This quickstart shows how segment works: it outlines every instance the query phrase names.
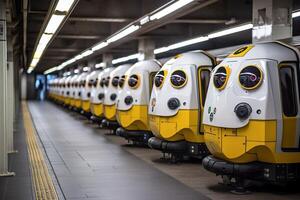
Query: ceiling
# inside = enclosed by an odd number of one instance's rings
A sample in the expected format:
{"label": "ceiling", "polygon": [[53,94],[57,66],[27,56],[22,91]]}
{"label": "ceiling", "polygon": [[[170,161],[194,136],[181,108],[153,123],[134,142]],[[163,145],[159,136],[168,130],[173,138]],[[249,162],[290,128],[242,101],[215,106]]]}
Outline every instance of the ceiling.
{"label": "ceiling", "polygon": [[[48,47],[35,70],[37,72],[42,72],[52,67],[56,66],[80,53],[84,50],[101,41],[135,20],[136,20],[169,2],[170,0],[80,0],[65,23]],[[207,34],[228,27],[246,22],[251,21],[252,17],[252,0],[198,0],[202,2],[213,2],[206,6],[195,10],[191,12],[182,13],[180,18],[169,20],[168,22],[157,25],[154,29],[150,29],[130,39],[112,47],[104,49],[106,50],[88,58],[100,63],[102,59],[101,53],[107,53],[112,54],[114,58],[130,55],[138,52],[138,43],[139,39],[146,38],[153,40],[158,48],[191,38]],[[54,0],[29,0],[26,33],[26,46],[27,66],[31,59],[36,42],[50,6]],[[251,31],[245,31],[240,33],[220,38],[218,38],[199,44],[190,46],[179,51],[184,51],[196,49],[203,49],[205,50],[219,48],[251,42]],[[159,57],[165,57],[179,52],[175,50],[174,51],[159,55]],[[300,33],[300,28],[294,28],[294,34]],[[298,2],[294,7],[299,8]]]}

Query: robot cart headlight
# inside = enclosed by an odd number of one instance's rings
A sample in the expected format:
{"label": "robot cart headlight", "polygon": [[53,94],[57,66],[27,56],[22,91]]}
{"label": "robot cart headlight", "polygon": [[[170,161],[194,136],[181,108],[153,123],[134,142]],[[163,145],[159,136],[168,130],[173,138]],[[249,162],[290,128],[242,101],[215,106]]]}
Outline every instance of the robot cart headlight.
{"label": "robot cart headlight", "polygon": [[138,88],[138,87],[140,83],[140,79],[138,75],[134,74],[130,76],[128,80],[128,84],[131,88],[135,89]]}
{"label": "robot cart headlight", "polygon": [[104,86],[105,78],[102,78],[100,82],[100,86],[103,87]]}
{"label": "robot cart headlight", "polygon": [[98,95],[98,99],[101,100],[104,98],[104,93],[101,93]]}
{"label": "robot cart headlight", "polygon": [[158,72],[155,77],[154,82],[155,86],[159,88],[161,88],[163,84],[165,76],[165,71],[162,70]]}
{"label": "robot cart headlight", "polygon": [[107,88],[109,85],[110,77],[107,77],[104,82],[104,84]]}
{"label": "robot cart headlight", "polygon": [[125,75],[123,75],[120,79],[119,77],[118,84],[121,89],[122,88],[123,88],[125,81]]}
{"label": "robot cart headlight", "polygon": [[167,105],[168,103],[168,108],[172,110],[176,110],[178,107],[179,109],[180,103],[179,99],[175,98],[171,98],[171,100],[170,98],[168,102]]}
{"label": "robot cart headlight", "polygon": [[112,85],[115,87],[117,87],[119,82],[119,78],[120,77],[116,76],[114,77],[113,77],[112,81]]}
{"label": "robot cart headlight", "polygon": [[223,90],[226,86],[227,82],[229,78],[229,75],[230,69],[227,67],[222,66],[218,68],[215,73],[213,77],[213,82],[215,87],[219,90]]}
{"label": "robot cart headlight", "polygon": [[88,86],[91,87],[93,86],[93,80],[91,80],[88,82]]}
{"label": "robot cart headlight", "polygon": [[244,68],[243,68],[240,73],[239,76],[239,82],[242,88],[249,90],[255,89],[259,87],[262,81],[262,77],[263,75],[262,70],[255,66],[248,66]]}
{"label": "robot cart headlight", "polygon": [[97,79],[93,82],[93,86],[96,87],[98,82],[98,78],[95,78]]}
{"label": "robot cart headlight", "polygon": [[187,77],[185,72],[181,70],[177,70],[172,73],[170,78],[171,84],[174,88],[181,88],[186,85],[187,81]]}
{"label": "robot cart headlight", "polygon": [[251,106],[247,103],[240,103],[235,107],[234,111],[239,119],[242,120],[246,120],[250,115],[252,111],[252,110]]}
{"label": "robot cart headlight", "polygon": [[133,103],[133,99],[132,96],[127,96],[124,100],[125,104],[128,105],[129,105]]}
{"label": "robot cart headlight", "polygon": [[117,94],[113,93],[112,95],[111,93],[110,99],[113,101],[115,101],[117,97]]}

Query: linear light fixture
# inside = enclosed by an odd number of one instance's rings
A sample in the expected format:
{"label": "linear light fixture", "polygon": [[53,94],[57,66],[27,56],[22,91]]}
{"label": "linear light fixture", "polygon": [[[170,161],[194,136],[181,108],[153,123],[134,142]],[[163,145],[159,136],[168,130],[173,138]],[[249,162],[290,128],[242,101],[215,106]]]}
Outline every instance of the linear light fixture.
{"label": "linear light fixture", "polygon": [[207,36],[202,36],[192,39],[180,42],[166,47],[162,47],[154,50],[154,54],[158,54],[166,52],[171,50],[176,49],[194,44],[206,41],[210,39],[211,39],[227,35],[243,31],[247,30],[252,29],[253,25],[250,23],[248,24],[246,24],[232,28],[227,29],[210,34]]}
{"label": "linear light fixture", "polygon": [[112,60],[112,64],[116,64],[127,61],[135,59],[138,59],[140,55],[141,54],[138,53],[134,54],[124,57],[119,58]]}
{"label": "linear light fixture", "polygon": [[132,33],[140,28],[140,26],[136,25],[133,25],[129,26],[129,27],[114,35],[107,40],[108,43],[111,43],[116,41],[122,38],[123,38],[128,35]]}
{"label": "linear light fixture", "polygon": [[82,57],[85,57],[90,55],[94,52],[92,50],[88,50],[80,54]]}
{"label": "linear light fixture", "polygon": [[84,67],[83,70],[85,72],[89,71],[90,68],[88,67]]}
{"label": "linear light fixture", "polygon": [[[212,33],[207,36],[203,36],[195,38],[164,47],[161,47],[154,50],[154,54],[158,54],[166,52],[175,49],[206,41],[215,38],[243,31],[248,30],[253,28],[253,24],[249,23],[241,26],[236,27]],[[83,53],[76,56],[76,57],[69,60],[56,67],[56,70],[59,70],[68,65],[76,61],[81,59],[86,56],[92,54],[93,52],[103,48],[107,46],[111,43],[116,41],[132,33],[142,27],[138,25],[131,25],[129,27],[114,35],[107,40],[99,43],[92,47],[89,53]],[[179,0],[169,5],[155,13],[150,16],[146,16],[139,21],[139,25],[143,25],[147,23],[152,20],[156,20],[161,18],[169,14],[190,3],[195,0]],[[138,54],[132,54],[134,55],[127,56],[120,58],[115,59],[112,61],[114,65],[121,62],[125,62],[129,60],[138,59],[142,55]],[[300,17],[300,10],[292,12],[292,18]],[[65,0],[65,2],[72,2],[75,0]],[[50,69],[55,69],[54,67]],[[100,65],[96,65],[96,67]]]}
{"label": "linear light fixture", "polygon": [[44,73],[45,75],[56,71],[57,69],[56,68],[58,67],[54,67],[52,68],[51,68],[45,71]]}
{"label": "linear light fixture", "polygon": [[195,0],[179,0],[174,3],[162,9],[150,16],[150,20],[156,20],[161,18],[167,15],[168,15],[173,12],[186,5],[190,3]]}
{"label": "linear light fixture", "polygon": [[240,32],[246,30],[252,29],[253,28],[253,24],[249,23],[250,24],[247,24],[240,26],[224,30],[213,33],[208,35],[209,40],[210,39],[219,37],[235,33]]}
{"label": "linear light fixture", "polygon": [[[101,42],[97,44],[91,48],[92,52],[89,53],[92,53],[105,47],[109,45],[109,44],[121,39],[138,30],[143,25],[151,21],[152,20],[157,20],[167,15],[194,1],[195,0],[178,0],[176,1],[171,1],[172,3],[165,6],[160,9],[152,14],[144,17],[137,23],[140,25],[134,24],[133,24],[122,30],[113,35],[106,40]],[[60,11],[63,11],[67,9],[69,4],[75,0],[65,0],[65,2],[59,2],[56,9]],[[127,56],[120,60],[116,59],[115,58],[114,63],[124,62],[123,59],[127,59],[131,60],[132,58],[131,56]],[[80,54],[76,56],[74,62],[81,59],[86,56]],[[66,64],[64,63],[60,64],[57,69],[59,70],[66,66]],[[137,59],[142,55],[137,56],[134,54],[135,55],[133,59]],[[70,64],[72,63],[68,63],[67,65]],[[59,0],[62,1],[64,0]]]}
{"label": "linear light fixture", "polygon": [[106,63],[104,62],[102,62],[95,65],[96,70],[97,69],[101,68],[105,68],[106,67]]}
{"label": "linear light fixture", "polygon": [[66,15],[59,15],[53,14],[55,15],[52,15],[48,23],[44,32],[48,34],[53,34],[55,33],[62,22],[65,16]]}
{"label": "linear light fixture", "polygon": [[31,69],[28,69],[27,72],[31,73],[37,65],[47,46],[51,40],[53,36],[57,31],[67,14],[70,10],[75,1],[76,0],[58,0],[58,2],[54,10],[54,11],[50,17],[49,21],[48,21],[45,29],[38,41],[38,45],[37,45],[33,55],[33,58],[30,65]]}
{"label": "linear light fixture", "polygon": [[292,18],[295,18],[300,16],[300,10],[296,10],[298,11],[294,11],[292,14]]}
{"label": "linear light fixture", "polygon": [[103,48],[107,46],[109,44],[106,42],[102,42],[98,44],[93,47],[92,46],[92,51],[96,51]]}
{"label": "linear light fixture", "polygon": [[60,0],[57,5],[55,10],[63,12],[68,12],[73,4],[74,2],[74,0]]}

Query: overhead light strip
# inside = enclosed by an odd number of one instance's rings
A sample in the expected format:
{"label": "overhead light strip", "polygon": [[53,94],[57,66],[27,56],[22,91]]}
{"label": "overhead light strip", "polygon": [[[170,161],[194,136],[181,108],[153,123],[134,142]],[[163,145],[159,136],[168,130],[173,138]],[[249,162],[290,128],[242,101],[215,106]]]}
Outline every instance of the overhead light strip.
{"label": "overhead light strip", "polygon": [[[149,15],[143,17],[138,23],[140,25],[134,24],[133,24],[125,28],[114,34],[104,41],[101,42],[95,45],[87,50],[91,53],[87,55],[89,55],[90,55],[96,51],[102,49],[110,44],[115,42],[131,34],[141,28],[141,26],[153,20],[157,20],[166,16],[179,9],[184,6],[185,6],[194,1],[195,0],[179,0],[175,1],[171,1],[171,3],[169,3],[169,5],[161,7],[159,10],[154,12]],[[74,62],[83,58],[87,56],[82,53],[74,57],[75,58]],[[64,68],[64,67],[68,65],[69,64],[64,64],[67,62],[65,62],[61,64],[55,69],[60,70]],[[114,61],[117,62],[119,61]]]}
{"label": "overhead light strip", "polygon": [[150,20],[156,20],[162,18],[179,9],[184,6],[185,6],[190,3],[194,1],[195,0],[179,0],[169,6],[166,6],[168,7],[162,9],[150,16]]}
{"label": "overhead light strip", "polygon": [[38,63],[46,48],[51,40],[53,36],[57,31],[63,21],[67,15],[71,8],[74,3],[75,0],[58,0],[58,2],[50,18],[42,35],[39,39],[38,44],[33,55],[33,58],[27,71],[27,73],[31,73],[34,69]]}
{"label": "overhead light strip", "polygon": [[[251,29],[253,28],[253,25],[250,23],[244,25],[224,30],[218,32],[212,33],[206,36],[202,36],[188,40],[177,43],[166,47],[162,47],[154,50],[154,54],[160,54],[171,50],[180,48],[194,44],[199,43],[215,38],[235,33]],[[105,41],[101,42],[97,44],[87,51],[82,53],[67,61],[56,67],[50,68],[54,70],[61,70],[66,66],[73,63],[78,60],[82,59],[86,56],[90,55],[96,51],[101,49],[116,41],[121,39],[134,32],[142,26],[132,25],[127,28],[117,33],[110,37]],[[164,7],[151,15],[148,15],[144,17],[139,21],[140,25],[143,25],[151,21],[156,20],[162,18],[194,1],[195,0],[178,0],[168,6]],[[118,58],[113,60],[113,64],[124,62],[135,59],[138,59],[140,55],[138,54],[134,54],[129,56]],[[300,17],[300,11],[294,11],[292,14],[292,18]],[[65,0],[68,1],[74,1],[72,0]]]}

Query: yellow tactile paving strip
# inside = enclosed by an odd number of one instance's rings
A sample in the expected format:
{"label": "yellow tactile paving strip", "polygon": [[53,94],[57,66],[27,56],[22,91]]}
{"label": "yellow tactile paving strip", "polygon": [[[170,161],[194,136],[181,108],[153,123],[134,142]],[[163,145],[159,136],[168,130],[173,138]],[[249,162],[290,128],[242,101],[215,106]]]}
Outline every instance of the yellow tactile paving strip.
{"label": "yellow tactile paving strip", "polygon": [[58,199],[58,197],[51,177],[50,176],[43,154],[38,143],[37,138],[36,132],[29,112],[28,107],[26,102],[22,102],[23,116],[27,144],[30,163],[30,167],[32,175],[33,185],[34,183],[35,195],[37,200],[54,200]]}

